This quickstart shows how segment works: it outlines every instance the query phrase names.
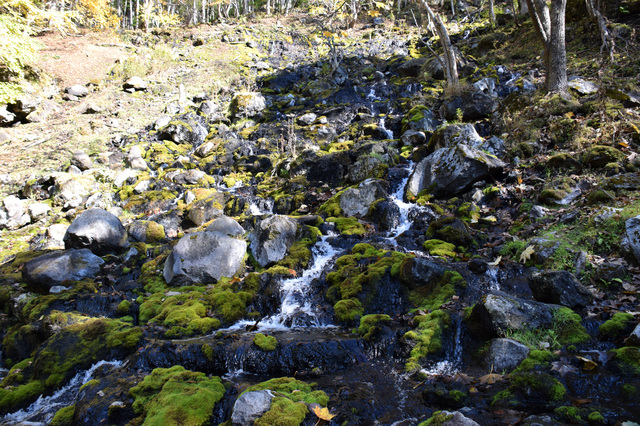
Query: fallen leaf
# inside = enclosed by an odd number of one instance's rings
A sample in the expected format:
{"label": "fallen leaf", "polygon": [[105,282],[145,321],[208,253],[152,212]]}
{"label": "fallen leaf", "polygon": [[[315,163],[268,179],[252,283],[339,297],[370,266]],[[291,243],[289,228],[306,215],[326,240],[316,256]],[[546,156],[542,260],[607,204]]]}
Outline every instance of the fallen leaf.
{"label": "fallen leaf", "polygon": [[581,356],[577,356],[575,357],[583,362],[582,368],[586,370],[592,370],[597,368],[598,364],[590,359]]}
{"label": "fallen leaf", "polygon": [[491,385],[495,383],[500,381],[504,381],[507,377],[504,375],[499,374],[495,373],[489,373],[479,378],[479,383],[482,384],[486,384]]}
{"label": "fallen leaf", "polygon": [[519,261],[522,263],[526,263],[531,257],[535,252],[534,247],[535,246],[528,246],[522,253]]}
{"label": "fallen leaf", "polygon": [[315,406],[311,409],[317,417],[323,420],[327,421],[331,421],[336,415],[330,413],[328,408],[326,407]]}
{"label": "fallen leaf", "polygon": [[493,266],[498,266],[500,263],[502,259],[502,256],[498,256],[493,262],[488,263],[488,265]]}
{"label": "fallen leaf", "polygon": [[576,406],[580,406],[586,404],[592,403],[592,400],[590,399],[572,399],[572,405]]}

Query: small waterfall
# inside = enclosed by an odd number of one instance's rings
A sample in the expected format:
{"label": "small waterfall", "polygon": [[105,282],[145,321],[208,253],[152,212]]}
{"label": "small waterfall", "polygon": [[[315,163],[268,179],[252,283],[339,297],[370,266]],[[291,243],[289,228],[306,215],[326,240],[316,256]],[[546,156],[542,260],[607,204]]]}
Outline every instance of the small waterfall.
{"label": "small waterfall", "polygon": [[382,131],[386,134],[388,140],[389,139],[394,139],[393,131],[386,129],[385,125],[385,121],[384,117],[381,117],[379,121],[379,126]]}
{"label": "small waterfall", "polygon": [[[337,234],[330,234],[321,237],[320,241],[312,248],[313,265],[299,276],[283,280],[280,285],[280,290],[282,297],[282,304],[278,313],[261,321],[258,325],[258,330],[272,330],[281,329],[317,327],[327,326],[329,324],[320,324],[316,307],[311,304],[307,297],[313,280],[317,278],[326,270],[328,265],[341,253],[330,244],[330,239]],[[254,325],[253,321],[243,320],[222,331],[227,331],[243,329],[248,326]]]}
{"label": "small waterfall", "polygon": [[407,166],[409,173],[402,181],[394,193],[392,193],[390,199],[394,204],[398,206],[400,213],[399,224],[393,229],[388,232],[388,239],[393,240],[411,227],[411,222],[409,219],[409,214],[411,210],[418,207],[417,205],[410,203],[403,202],[405,188],[414,168],[414,163],[410,161]]}
{"label": "small waterfall", "polygon": [[114,367],[120,367],[123,361],[106,361],[102,360],[95,364],[87,370],[79,373],[70,380],[68,384],[54,393],[53,395],[45,397],[41,396],[27,408],[7,415],[0,419],[0,424],[5,425],[15,425],[33,423],[37,423],[48,424],[58,410],[66,406],[72,405],[76,400],[80,387],[85,383],[91,380],[96,370],[104,365],[108,365]]}
{"label": "small waterfall", "polygon": [[447,354],[444,360],[438,362],[429,368],[422,369],[420,372],[428,376],[434,376],[438,375],[443,376],[452,376],[458,373],[459,369],[462,364],[462,352],[463,350],[461,341],[462,327],[462,315],[455,315],[454,322],[455,330],[453,343],[453,350],[447,351]]}
{"label": "small waterfall", "polygon": [[273,209],[274,201],[270,199],[254,198],[256,199],[248,199],[249,207],[249,213],[254,216],[259,216],[267,214],[273,214]]}

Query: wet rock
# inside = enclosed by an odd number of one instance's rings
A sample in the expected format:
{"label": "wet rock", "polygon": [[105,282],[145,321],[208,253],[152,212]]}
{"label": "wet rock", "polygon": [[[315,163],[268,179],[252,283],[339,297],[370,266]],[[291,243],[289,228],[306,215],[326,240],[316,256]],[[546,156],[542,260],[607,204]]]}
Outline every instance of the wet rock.
{"label": "wet rock", "polygon": [[87,87],[84,86],[79,84],[75,84],[77,85],[70,86],[65,88],[64,91],[66,94],[77,97],[83,97],[87,96],[89,92]]}
{"label": "wet rock", "polygon": [[104,262],[101,258],[95,255],[89,249],[70,250],[58,251],[38,257],[26,263],[22,275],[27,284],[28,289],[43,294],[48,294],[51,287],[58,286],[64,283],[68,286],[70,281],[78,281],[87,278],[92,278],[100,271],[100,267]]}
{"label": "wet rock", "polygon": [[31,219],[24,205],[24,202],[14,195],[10,195],[3,200],[4,209],[6,213],[5,227],[10,230],[17,229],[30,223]]}
{"label": "wet rock", "polygon": [[559,422],[553,419],[549,416],[543,415],[531,415],[524,419],[521,425],[524,426],[565,426],[565,423]]}
{"label": "wet rock", "polygon": [[263,267],[283,259],[286,255],[287,251],[295,241],[298,225],[296,221],[288,217],[284,216],[274,215],[259,222],[253,232],[249,235],[249,239],[253,255],[257,262]]}
{"label": "wet rock", "polygon": [[505,166],[505,163],[481,151],[469,147],[461,143],[455,147],[438,149],[418,164],[409,180],[406,191],[408,195],[414,196],[424,189],[429,188],[434,196],[450,198],[469,190],[474,183],[483,179],[500,177]]}
{"label": "wet rock", "polygon": [[558,304],[572,308],[583,307],[587,306],[592,300],[592,295],[577,279],[574,275],[567,271],[544,271],[542,272],[534,272],[530,277],[530,287],[536,300],[546,303]]}
{"label": "wet rock", "polygon": [[511,371],[519,365],[521,361],[528,357],[530,351],[529,348],[521,343],[511,339],[502,338],[498,338],[492,340],[484,359],[484,365],[486,369],[498,372]]}
{"label": "wet rock", "polygon": [[501,330],[517,330],[543,328],[549,328],[553,322],[553,317],[559,306],[513,297],[501,292],[491,292],[475,305],[467,322],[468,327],[477,335],[484,338],[497,336]]}
{"label": "wet rock", "polygon": [[430,284],[432,285],[440,279],[444,274],[446,270],[442,265],[430,260],[422,258],[408,258],[403,261],[400,271],[400,278],[403,284],[405,284],[411,290]]}
{"label": "wet rock", "polygon": [[371,205],[367,214],[367,218],[377,225],[378,230],[383,231],[389,231],[397,227],[400,223],[401,214],[398,206],[393,202],[386,200],[381,200]]}
{"label": "wet rock", "polygon": [[161,139],[167,139],[179,144],[191,144],[195,147],[200,146],[204,141],[208,133],[207,127],[204,118],[192,112],[176,116],[172,118],[168,125],[159,131],[158,136]]}
{"label": "wet rock", "polygon": [[498,108],[499,104],[498,100],[480,91],[473,92],[465,92],[459,96],[455,97],[443,104],[445,116],[449,121],[455,119],[458,115],[458,110],[462,110],[462,118],[466,121],[472,121],[484,119],[490,117]]}
{"label": "wet rock", "polygon": [[167,259],[164,266],[163,275],[167,283],[174,286],[181,286],[196,283],[212,283],[223,277],[231,277],[241,271],[246,250],[246,242],[217,232],[198,232],[185,235],[180,239]]}
{"label": "wet rock", "polygon": [[233,236],[243,235],[245,232],[244,228],[235,220],[227,216],[221,216],[214,220],[206,229],[207,232],[219,232],[226,235]]}
{"label": "wet rock", "polygon": [[147,89],[147,84],[142,78],[137,76],[133,76],[128,79],[123,85],[123,89],[126,91],[143,91]]}
{"label": "wet rock", "polygon": [[246,392],[239,397],[234,404],[233,413],[231,418],[233,425],[249,426],[253,425],[255,420],[259,418],[270,409],[273,396],[272,392],[269,390]]}
{"label": "wet rock", "polygon": [[224,194],[220,193],[217,193],[205,199],[194,202],[187,214],[187,218],[196,226],[200,226],[209,221],[223,215],[224,203]]}
{"label": "wet rock", "polygon": [[381,198],[386,197],[386,192],[379,181],[371,180],[366,180],[356,188],[349,188],[343,192],[340,198],[340,206],[346,216],[358,216],[362,217],[366,215],[372,203]]}
{"label": "wet rock", "polygon": [[73,154],[71,161],[71,164],[77,167],[82,171],[87,170],[93,167],[93,164],[89,156],[85,152],[81,151],[78,151]]}
{"label": "wet rock", "polygon": [[230,109],[232,116],[238,119],[243,118],[252,118],[258,116],[266,107],[266,101],[260,92],[244,92],[235,95],[231,102]]}
{"label": "wet rock", "polygon": [[104,255],[111,252],[118,251],[127,246],[127,232],[118,218],[105,210],[96,208],[92,208],[78,215],[69,227],[64,237],[65,246],[67,249],[76,248],[87,248],[99,255]]}
{"label": "wet rock", "polygon": [[451,384],[447,385],[437,382],[427,383],[422,392],[422,398],[427,406],[445,407],[455,409],[463,406],[467,398],[461,396],[466,394],[466,389],[462,386]]}
{"label": "wet rock", "polygon": [[402,134],[401,139],[403,145],[408,146],[417,146],[423,144],[426,140],[426,136],[424,132],[409,129]]}
{"label": "wet rock", "polygon": [[636,264],[640,264],[640,215],[629,219],[625,223],[625,233],[622,238],[621,245],[621,250],[626,259],[630,262]]}
{"label": "wet rock", "polygon": [[46,217],[47,214],[51,211],[51,207],[49,205],[42,203],[33,203],[28,206],[28,210],[31,221],[35,222]]}

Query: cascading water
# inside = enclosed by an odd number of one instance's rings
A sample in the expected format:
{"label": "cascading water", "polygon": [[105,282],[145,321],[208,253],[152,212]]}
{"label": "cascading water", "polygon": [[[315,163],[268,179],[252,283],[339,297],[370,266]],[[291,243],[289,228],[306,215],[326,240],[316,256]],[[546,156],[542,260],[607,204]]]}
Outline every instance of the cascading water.
{"label": "cascading water", "polygon": [[489,290],[500,290],[499,275],[499,270],[498,266],[489,265],[485,274],[486,274],[488,283]]}
{"label": "cascading water", "polygon": [[[261,321],[258,325],[258,330],[271,330],[308,327],[319,327],[330,325],[324,324],[319,320],[317,310],[310,302],[307,296],[311,288],[312,281],[320,276],[327,267],[337,256],[340,252],[329,243],[336,234],[331,234],[321,237],[319,242],[313,247],[312,252],[313,265],[303,272],[301,276],[283,280],[280,286],[282,297],[282,304],[278,313]],[[226,330],[233,330],[242,329],[255,323],[249,321],[240,321]]]}
{"label": "cascading water", "polygon": [[273,207],[274,203],[273,200],[267,199],[255,198],[257,199],[249,199],[249,213],[255,216],[259,216],[267,214],[273,214]]}
{"label": "cascading water", "polygon": [[441,360],[430,367],[422,369],[420,372],[428,376],[452,376],[458,373],[459,369],[462,364],[462,351],[463,349],[461,340],[462,330],[462,316],[454,313],[453,317],[455,328],[454,338],[452,344],[453,345],[452,350],[447,351],[445,359]]}
{"label": "cascading water", "polygon": [[106,361],[102,360],[95,364],[87,370],[79,373],[70,380],[68,384],[54,393],[53,395],[45,397],[41,396],[33,403],[28,408],[12,413],[6,415],[0,419],[0,425],[14,425],[35,423],[48,424],[59,409],[74,403],[78,394],[80,387],[85,383],[91,380],[96,370],[101,367],[107,365],[114,367],[118,367],[122,365],[123,361]]}

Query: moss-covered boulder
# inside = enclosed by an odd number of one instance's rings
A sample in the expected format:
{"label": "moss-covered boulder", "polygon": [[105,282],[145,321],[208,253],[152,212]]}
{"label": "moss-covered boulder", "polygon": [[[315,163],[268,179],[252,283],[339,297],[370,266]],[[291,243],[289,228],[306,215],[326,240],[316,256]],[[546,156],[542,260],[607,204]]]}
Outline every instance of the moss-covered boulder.
{"label": "moss-covered boulder", "polygon": [[621,161],[625,158],[625,154],[619,150],[610,146],[602,145],[593,145],[587,149],[582,158],[583,163],[592,168],[602,168],[611,163]]}

